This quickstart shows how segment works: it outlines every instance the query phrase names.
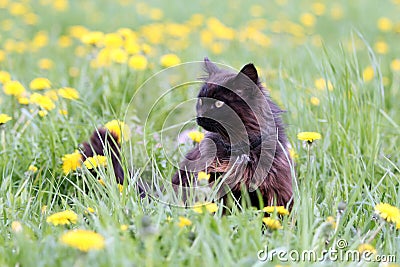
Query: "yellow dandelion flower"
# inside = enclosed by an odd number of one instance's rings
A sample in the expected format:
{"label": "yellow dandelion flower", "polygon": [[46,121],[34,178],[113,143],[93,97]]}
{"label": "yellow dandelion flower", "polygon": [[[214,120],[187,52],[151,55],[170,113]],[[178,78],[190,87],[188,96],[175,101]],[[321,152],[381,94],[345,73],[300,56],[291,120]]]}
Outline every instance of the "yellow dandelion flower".
{"label": "yellow dandelion flower", "polygon": [[125,141],[129,139],[130,137],[130,130],[128,126],[124,122],[117,120],[113,120],[109,122],[107,122],[104,127],[117,136],[117,142],[120,143],[122,142],[120,141]]}
{"label": "yellow dandelion flower", "polygon": [[20,82],[11,80],[11,81],[6,82],[3,86],[3,90],[6,95],[12,95],[18,97],[22,95],[25,91],[25,88]]}
{"label": "yellow dandelion flower", "polygon": [[150,45],[146,44],[142,44],[141,48],[144,54],[147,55],[151,55],[153,51],[153,49]]}
{"label": "yellow dandelion flower", "polygon": [[152,8],[149,12],[149,17],[153,20],[161,20],[163,17],[163,11],[160,9],[156,8]]}
{"label": "yellow dandelion flower", "polygon": [[320,133],[315,132],[300,132],[299,134],[298,132],[297,138],[302,141],[306,141],[310,143],[311,143],[316,140],[318,140],[322,138]]}
{"label": "yellow dandelion flower", "polygon": [[391,31],[393,27],[393,23],[392,22],[389,18],[385,17],[382,17],[378,19],[377,24],[378,29],[383,32],[387,32]]}
{"label": "yellow dandelion flower", "polygon": [[383,41],[378,41],[380,42],[376,42],[374,46],[374,50],[379,54],[386,54],[388,52],[389,48],[387,43]]}
{"label": "yellow dandelion flower", "polygon": [[96,58],[91,61],[91,67],[95,68],[106,67],[111,66],[112,61],[111,56],[111,49],[109,48],[104,48],[100,50],[97,55]]}
{"label": "yellow dandelion flower", "polygon": [[316,21],[316,20],[315,16],[309,13],[305,13],[300,16],[300,21],[304,26],[309,27],[313,27],[315,25]]}
{"label": "yellow dandelion flower", "polygon": [[101,179],[98,179],[98,182],[103,186],[105,186],[105,182]]}
{"label": "yellow dandelion flower", "polygon": [[89,32],[89,30],[83,26],[79,25],[77,25],[69,27],[68,31],[71,36],[78,39],[83,38],[81,37]]}
{"label": "yellow dandelion flower", "polygon": [[58,99],[57,90],[53,89],[51,90],[49,90],[44,93],[44,95],[48,97],[52,100],[54,101],[58,101]]}
{"label": "yellow dandelion flower", "polygon": [[292,148],[289,149],[289,154],[292,159],[294,159],[298,158],[298,153],[297,155],[296,151]]}
{"label": "yellow dandelion flower", "polygon": [[99,250],[105,248],[105,240],[103,236],[93,231],[80,229],[75,229],[77,230],[72,230],[65,233],[61,236],[60,241],[64,244],[74,248],[76,248],[84,252],[88,252],[90,250]]}
{"label": "yellow dandelion flower", "polygon": [[316,88],[317,89],[321,91],[327,89],[330,91],[334,90],[333,89],[333,86],[331,82],[328,80],[323,79],[325,78],[319,78],[314,81],[314,85]]}
{"label": "yellow dandelion flower", "polygon": [[120,226],[120,230],[123,231],[124,231],[128,230],[129,226],[125,224],[123,224]]}
{"label": "yellow dandelion flower", "polygon": [[202,30],[200,33],[200,39],[203,46],[211,45],[213,43],[214,39],[214,37],[211,31],[207,30]]}
{"label": "yellow dandelion flower", "polygon": [[161,57],[160,62],[161,66],[165,67],[166,68],[176,65],[180,64],[181,62],[180,58],[177,55],[173,54],[166,54]]}
{"label": "yellow dandelion flower", "polygon": [[25,24],[30,25],[36,25],[39,19],[38,15],[37,15],[33,13],[28,13],[23,16],[23,21],[24,19]]}
{"label": "yellow dandelion flower", "polygon": [[400,209],[387,203],[380,203],[375,206],[375,212],[383,219],[390,223],[396,223],[396,224],[400,222]]}
{"label": "yellow dandelion flower", "polygon": [[68,87],[65,87],[61,88],[57,91],[58,95],[66,99],[73,100],[75,100],[79,99],[80,96],[78,91],[74,88]]}
{"label": "yellow dandelion flower", "polygon": [[71,154],[67,154],[62,157],[62,161],[63,163],[62,167],[64,174],[68,174],[72,171],[74,171],[81,166],[81,154],[76,150],[75,152]]}
{"label": "yellow dandelion flower", "polygon": [[88,207],[86,211],[89,213],[95,213],[95,210],[93,208],[89,207]]}
{"label": "yellow dandelion flower", "polygon": [[322,47],[323,42],[323,38],[319,35],[313,35],[311,41],[312,44],[316,47]]}
{"label": "yellow dandelion flower", "polygon": [[49,42],[49,37],[47,32],[43,31],[39,31],[34,37],[32,41],[32,46],[35,48],[41,48],[47,46]]}
{"label": "yellow dandelion flower", "polygon": [[364,82],[369,82],[374,78],[375,74],[374,70],[372,66],[370,66],[366,67],[363,71],[363,74],[362,72]]}
{"label": "yellow dandelion flower", "polygon": [[128,60],[128,54],[124,49],[118,48],[116,49],[112,49],[110,52],[110,57],[112,61],[119,64],[123,64],[127,62]]}
{"label": "yellow dandelion flower", "polygon": [[18,99],[18,103],[22,105],[28,105],[29,103],[29,98],[25,97],[19,97]]}
{"label": "yellow dandelion flower", "polygon": [[203,180],[207,180],[208,181],[210,177],[210,174],[206,174],[208,173],[202,171],[198,172],[197,180],[198,179],[199,181]]}
{"label": "yellow dandelion flower", "polygon": [[56,107],[54,103],[51,99],[50,97],[36,93],[35,93],[30,96],[30,103],[36,104],[37,105],[46,110],[52,110]]}
{"label": "yellow dandelion flower", "polygon": [[87,169],[93,169],[98,167],[101,166],[105,167],[107,164],[107,158],[104,156],[96,155],[92,157],[88,157],[84,162],[84,166],[85,165]]}
{"label": "yellow dandelion flower", "polygon": [[200,204],[195,204],[192,208],[192,210],[196,212],[197,213],[202,214],[203,212],[203,206]]}
{"label": "yellow dandelion flower", "polygon": [[138,38],[135,32],[133,31],[129,28],[119,28],[117,31],[117,33],[121,35],[124,39],[129,40],[127,39],[132,40],[136,40]]}
{"label": "yellow dandelion flower", "polygon": [[50,223],[56,226],[59,225],[63,225],[76,224],[78,219],[78,215],[73,211],[71,210],[68,210],[56,213],[55,213],[47,217],[46,222],[49,223]]}
{"label": "yellow dandelion flower", "polygon": [[360,244],[357,249],[360,254],[365,254],[363,253],[369,252],[373,254],[377,254],[377,252],[375,248],[370,244],[364,243],[365,244]]}
{"label": "yellow dandelion flower", "polygon": [[263,211],[269,213],[274,213],[275,211],[280,215],[289,215],[289,211],[283,206],[267,206],[263,208]]}
{"label": "yellow dandelion flower", "polygon": [[48,70],[52,69],[52,68],[54,64],[52,60],[47,58],[43,58],[38,61],[38,67],[43,70]]}
{"label": "yellow dandelion flower", "polygon": [[336,229],[336,221],[334,217],[332,216],[328,216],[326,220],[326,222],[331,224],[332,225],[332,229]]}
{"label": "yellow dandelion flower", "polygon": [[135,41],[131,40],[127,40],[124,45],[124,47],[127,53],[131,55],[139,53],[141,50],[141,48],[139,44]]}
{"label": "yellow dandelion flower", "polygon": [[11,81],[11,76],[9,72],[5,71],[0,71],[0,83],[3,84],[7,83],[7,82]]}
{"label": "yellow dandelion flower", "polygon": [[122,193],[124,188],[123,185],[119,184],[118,185],[118,189],[120,193]]}
{"label": "yellow dandelion flower", "polygon": [[69,8],[69,4],[68,0],[54,0],[53,3],[53,5],[54,9],[61,12],[67,10]]}
{"label": "yellow dandelion flower", "polygon": [[203,210],[205,210],[209,213],[214,213],[218,211],[218,205],[215,203],[208,202],[206,203],[196,203],[191,209],[197,213],[203,213]]}
{"label": "yellow dandelion flower", "polygon": [[190,27],[195,28],[193,27],[198,27],[202,25],[204,21],[204,15],[202,14],[197,13],[192,15],[187,23]]}
{"label": "yellow dandelion flower", "polygon": [[218,206],[216,203],[207,203],[205,206],[206,210],[210,213],[214,213],[217,212],[219,207]]}
{"label": "yellow dandelion flower", "polygon": [[42,206],[41,210],[41,214],[45,214],[47,211],[47,205],[43,205],[45,206]]}
{"label": "yellow dandelion flower", "polygon": [[182,228],[186,226],[188,226],[192,225],[191,219],[190,221],[188,218],[187,218],[180,216],[179,215],[179,219],[178,226]]}
{"label": "yellow dandelion flower", "polygon": [[392,71],[397,72],[399,72],[400,70],[400,59],[395,59],[391,62],[390,66],[392,70]]}
{"label": "yellow dandelion flower", "polygon": [[147,68],[148,62],[145,56],[141,55],[134,55],[131,57],[130,58],[128,63],[129,67],[130,67],[135,70],[143,70]]}
{"label": "yellow dandelion flower", "polygon": [[200,143],[204,138],[205,134],[199,131],[192,131],[188,133],[189,138],[190,138],[195,142]]}
{"label": "yellow dandelion flower", "polygon": [[95,31],[93,32],[89,32],[82,35],[81,38],[82,43],[89,45],[95,45],[99,46],[102,42],[104,38],[104,33],[99,31]]}
{"label": "yellow dandelion flower", "polygon": [[37,172],[38,170],[38,168],[36,166],[32,165],[31,164],[28,168],[28,172],[29,171],[33,173]]}
{"label": "yellow dandelion flower", "polygon": [[9,8],[10,15],[11,14],[15,16],[23,15],[27,13],[28,13],[28,6],[22,3],[14,2],[12,3],[10,3]]}
{"label": "yellow dandelion flower", "polygon": [[106,47],[113,48],[118,48],[122,46],[124,41],[123,42],[122,36],[116,33],[109,33],[104,36],[104,44]]}
{"label": "yellow dandelion flower", "polygon": [[220,39],[227,40],[232,40],[235,36],[235,30],[225,25],[215,17],[210,17],[212,18],[207,19],[207,26],[209,30],[213,33],[213,35]]}
{"label": "yellow dandelion flower", "polygon": [[87,52],[88,54],[88,49],[86,47],[82,46],[77,46],[75,49],[74,54],[78,57],[82,57],[86,56]]}
{"label": "yellow dandelion flower", "polygon": [[276,230],[281,229],[283,228],[279,220],[274,219],[269,217],[266,217],[262,219],[262,220],[266,226],[272,230]]}
{"label": "yellow dandelion flower", "polygon": [[21,223],[18,221],[13,221],[11,225],[11,228],[13,232],[17,233],[22,231],[23,229]]}
{"label": "yellow dandelion flower", "polygon": [[0,125],[2,125],[6,123],[11,120],[12,120],[12,118],[6,114],[0,114]]}
{"label": "yellow dandelion flower", "polygon": [[335,5],[331,8],[330,13],[331,17],[335,20],[340,20],[343,16],[343,8],[339,5]]}
{"label": "yellow dandelion flower", "polygon": [[60,36],[60,38],[58,40],[58,45],[63,48],[68,47],[72,45],[72,39],[68,36],[63,35],[65,36]]}
{"label": "yellow dandelion flower", "polygon": [[79,68],[74,67],[70,67],[68,71],[68,72],[70,76],[76,78],[74,77],[78,77],[80,72]]}
{"label": "yellow dandelion flower", "polygon": [[67,116],[68,114],[68,110],[64,109],[59,109],[61,110],[58,110],[60,115]]}
{"label": "yellow dandelion flower", "polygon": [[312,8],[314,13],[318,16],[320,16],[324,14],[326,10],[326,8],[325,4],[324,4],[320,2],[316,2],[312,4]]}
{"label": "yellow dandelion flower", "polygon": [[38,113],[40,117],[44,117],[49,113],[45,110],[41,110],[39,111],[38,112]]}
{"label": "yellow dandelion flower", "polygon": [[275,0],[276,4],[277,4],[281,6],[282,6],[286,5],[288,1],[286,0]]}
{"label": "yellow dandelion flower", "polygon": [[319,106],[320,105],[320,101],[319,98],[318,98],[314,96],[310,98],[310,103],[315,106]]}
{"label": "yellow dandelion flower", "polygon": [[216,42],[211,44],[210,49],[212,53],[218,55],[222,53],[223,51],[223,44],[219,42]]}
{"label": "yellow dandelion flower", "polygon": [[40,78],[36,78],[31,81],[29,87],[33,90],[40,90],[47,89],[51,88],[51,82],[47,78],[39,77]]}
{"label": "yellow dandelion flower", "polygon": [[262,15],[264,12],[264,8],[260,5],[252,5],[250,8],[250,15],[253,17],[258,17],[262,16]]}

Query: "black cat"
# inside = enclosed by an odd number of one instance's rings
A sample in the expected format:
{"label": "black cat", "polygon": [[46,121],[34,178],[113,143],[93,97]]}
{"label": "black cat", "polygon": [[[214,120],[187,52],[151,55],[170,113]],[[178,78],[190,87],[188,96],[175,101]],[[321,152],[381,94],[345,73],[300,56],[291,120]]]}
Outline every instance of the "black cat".
{"label": "black cat", "polygon": [[204,140],[189,151],[172,179],[172,183],[178,187],[189,189],[189,187],[197,186],[197,175],[201,170],[211,175],[210,184],[221,182],[224,190],[219,193],[223,196],[230,191],[237,200],[245,192],[249,196],[252,205],[259,206],[260,195],[264,205],[273,205],[292,206],[292,188],[291,161],[288,150],[288,143],[280,115],[282,111],[269,97],[260,82],[256,68],[253,64],[247,64],[237,73],[219,68],[205,57],[204,65],[207,75],[204,83],[198,95],[197,108],[197,124],[207,131]]}
{"label": "black cat", "polygon": [[[240,198],[243,192],[248,193],[252,205],[260,207],[259,194],[264,205],[279,205],[292,207],[292,191],[291,162],[288,150],[288,143],[280,115],[282,111],[269,97],[260,82],[257,71],[253,64],[247,64],[237,73],[219,68],[206,58],[204,64],[207,75],[198,96],[197,109],[197,123],[207,131],[204,140],[189,151],[172,179],[172,184],[181,189],[193,189],[197,184],[197,176],[200,171],[210,174],[210,184],[222,182],[221,197],[230,191],[236,199]],[[83,144],[82,155],[83,161],[94,154],[101,155],[111,155],[115,175],[118,183],[122,184],[124,179],[124,172],[121,166],[120,147],[117,137],[106,129],[98,129],[92,135],[89,142]],[[148,186],[138,183],[138,189],[141,197],[145,197]]]}

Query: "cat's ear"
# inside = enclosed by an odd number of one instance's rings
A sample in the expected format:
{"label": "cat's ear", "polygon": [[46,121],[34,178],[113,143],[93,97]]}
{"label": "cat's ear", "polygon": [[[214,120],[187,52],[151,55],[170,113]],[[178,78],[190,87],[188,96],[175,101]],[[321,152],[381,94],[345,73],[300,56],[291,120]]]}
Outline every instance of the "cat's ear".
{"label": "cat's ear", "polygon": [[252,81],[256,84],[258,84],[259,80],[258,74],[256,69],[254,65],[251,63],[250,63],[246,65],[241,69],[239,74],[238,75],[244,74],[245,75]]}
{"label": "cat's ear", "polygon": [[217,72],[218,71],[218,67],[207,58],[209,57],[205,57],[204,60],[204,67],[206,72],[210,75],[213,73]]}

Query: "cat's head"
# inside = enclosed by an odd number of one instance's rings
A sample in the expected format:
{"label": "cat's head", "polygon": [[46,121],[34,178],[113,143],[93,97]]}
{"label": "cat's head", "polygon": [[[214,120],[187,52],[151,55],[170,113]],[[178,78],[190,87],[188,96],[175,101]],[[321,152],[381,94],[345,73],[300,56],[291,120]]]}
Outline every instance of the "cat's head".
{"label": "cat's head", "polygon": [[205,81],[198,95],[197,108],[197,123],[207,131],[220,133],[221,135],[229,137],[237,136],[240,132],[242,136],[238,139],[244,139],[243,134],[247,132],[246,136],[252,131],[259,131],[260,125],[257,114],[261,112],[259,108],[268,104],[264,92],[260,85],[258,73],[254,65],[250,63],[246,65],[238,72],[233,71],[220,68],[206,58],[204,61],[204,66],[206,73]]}

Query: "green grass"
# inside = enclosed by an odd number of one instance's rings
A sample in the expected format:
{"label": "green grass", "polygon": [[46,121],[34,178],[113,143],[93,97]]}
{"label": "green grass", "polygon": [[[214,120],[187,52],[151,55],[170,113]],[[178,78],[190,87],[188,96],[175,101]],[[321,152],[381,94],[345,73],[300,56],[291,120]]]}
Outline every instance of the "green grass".
{"label": "green grass", "polygon": [[[326,7],[325,13],[318,17],[314,27],[304,27],[305,37],[299,38],[290,33],[274,30],[273,24],[286,25],[287,21],[299,24],[301,14],[312,11],[312,1],[269,1],[235,4],[225,1],[180,2],[154,1],[147,2],[147,10],[142,14],[139,2],[127,1],[69,1],[69,9],[55,12],[50,1],[30,0],[25,5],[40,18],[36,25],[26,25],[21,16],[12,16],[0,2],[0,50],[6,55],[2,61],[0,52],[0,71],[7,71],[27,88],[34,77],[47,77],[52,81],[53,87],[70,86],[79,90],[81,98],[75,102],[59,98],[56,109],[43,118],[37,115],[37,107],[20,105],[16,99],[0,91],[0,112],[10,115],[13,119],[0,127],[0,266],[229,266],[322,265],[318,262],[259,262],[256,253],[267,245],[269,249],[305,250],[312,249],[318,252],[336,246],[336,240],[345,239],[349,249],[356,249],[361,243],[370,242],[380,255],[395,254],[400,261],[399,230],[374,216],[374,206],[382,201],[400,208],[400,108],[400,72],[391,69],[390,64],[395,58],[400,59],[400,50],[398,46],[400,5],[392,1],[353,1],[323,2]],[[233,207],[232,212],[222,216],[222,208],[215,214],[202,213],[163,203],[178,199],[167,182],[175,170],[168,157],[178,162],[192,144],[176,145],[176,133],[180,122],[194,114],[194,102],[189,102],[172,115],[168,113],[177,105],[195,96],[200,85],[194,84],[178,88],[160,101],[147,121],[147,116],[156,99],[173,86],[189,80],[190,75],[183,70],[168,72],[151,79],[141,88],[145,81],[163,69],[159,64],[160,56],[170,52],[178,55],[182,62],[201,61],[204,56],[238,69],[249,61],[255,63],[273,98],[287,111],[284,116],[290,142],[297,155],[295,168],[294,207],[289,216],[281,219],[283,230],[268,231],[262,223],[263,213],[255,208]],[[132,182],[140,178],[154,182],[162,201],[139,198],[134,182],[126,183],[122,195],[118,190],[111,169],[99,174],[107,184],[104,188],[86,170],[63,175],[61,157],[76,150],[79,144],[87,140],[95,128],[115,118],[125,120],[132,130],[132,138],[123,146],[124,168],[132,172]],[[270,46],[257,45],[253,41],[217,40],[223,46],[222,53],[214,53],[202,43],[200,31],[208,27],[202,24],[180,42],[189,42],[184,50],[167,42],[175,38],[165,33],[164,41],[154,45],[141,36],[140,27],[154,22],[147,14],[151,8],[159,8],[165,14],[160,23],[176,22],[183,23],[196,13],[203,14],[205,18],[215,17],[238,33],[253,19],[249,10],[258,2],[267,26],[261,31],[272,41]],[[59,36],[68,34],[68,28],[74,24],[108,33],[126,26],[138,33],[140,42],[149,44],[153,51],[146,55],[150,67],[143,71],[134,71],[125,64],[112,64],[108,67],[94,69],[89,62],[98,51],[73,38],[71,47],[62,48],[57,43]],[[62,244],[58,239],[66,230],[79,228],[92,230],[104,236],[106,244],[104,250],[85,253]],[[77,224],[66,226],[54,226],[46,222],[48,215],[71,208],[79,217]],[[306,146],[295,137],[300,131],[317,131],[323,138],[312,145],[309,164]],[[39,30],[49,35],[49,43],[31,52],[31,40]],[[381,32],[376,25],[379,17],[392,19],[393,29],[388,32]],[[12,40],[27,45],[25,52],[7,51],[6,44]],[[324,78],[332,83],[333,90],[316,90],[314,80]],[[36,65],[40,58],[52,58],[55,67],[43,71]],[[371,65],[376,74],[370,82],[363,79],[363,70]],[[384,55],[375,50],[376,41],[384,41],[390,49]],[[339,5],[344,15],[335,21],[329,12]],[[182,228],[178,226],[179,215],[190,219],[193,225]],[[329,266],[356,265],[355,262],[324,262]],[[11,223],[19,221],[23,229],[19,232],[12,231]],[[325,221],[332,215],[338,224],[335,230]],[[86,52],[82,57],[76,56],[76,48],[82,46]],[[319,106],[310,105],[311,96],[319,97]],[[165,119],[167,126],[176,126],[170,131],[161,131]],[[71,66],[80,71],[78,76],[70,75]],[[39,167],[36,173],[27,172],[30,165]],[[58,109],[68,109],[68,116],[59,115]],[[346,203],[344,211],[338,212],[338,204]],[[316,45],[315,38],[322,38],[322,45]],[[93,208],[96,213],[87,213],[87,207]],[[122,232],[121,225],[128,225],[128,230]]]}

